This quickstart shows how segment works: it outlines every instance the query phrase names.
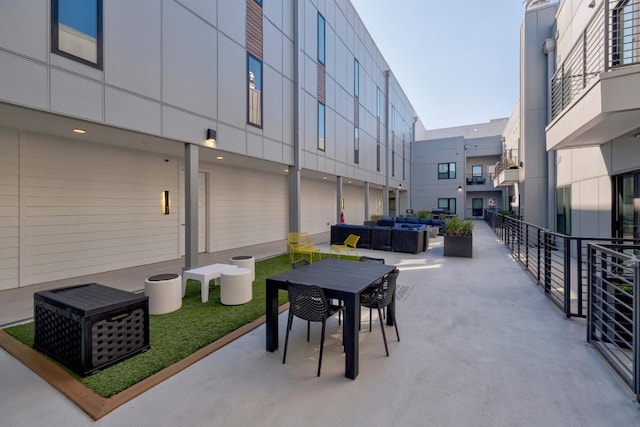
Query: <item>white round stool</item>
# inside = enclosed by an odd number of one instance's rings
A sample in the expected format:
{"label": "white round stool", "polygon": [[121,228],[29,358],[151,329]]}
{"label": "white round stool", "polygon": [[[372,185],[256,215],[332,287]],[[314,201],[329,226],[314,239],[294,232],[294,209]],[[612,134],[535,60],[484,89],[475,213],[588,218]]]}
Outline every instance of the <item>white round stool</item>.
{"label": "white round stool", "polygon": [[247,268],[233,268],[224,271],[221,273],[220,284],[220,300],[222,305],[237,305],[249,302],[252,298],[252,289],[251,270]]}
{"label": "white round stool", "polygon": [[239,267],[240,268],[246,268],[250,269],[252,273],[251,280],[254,281],[255,279],[255,258],[252,256],[235,256],[230,259],[230,263]]}
{"label": "white round stool", "polygon": [[145,295],[149,297],[149,314],[155,315],[166,314],[180,309],[182,305],[182,282],[180,274],[161,274],[149,277],[145,281]]}

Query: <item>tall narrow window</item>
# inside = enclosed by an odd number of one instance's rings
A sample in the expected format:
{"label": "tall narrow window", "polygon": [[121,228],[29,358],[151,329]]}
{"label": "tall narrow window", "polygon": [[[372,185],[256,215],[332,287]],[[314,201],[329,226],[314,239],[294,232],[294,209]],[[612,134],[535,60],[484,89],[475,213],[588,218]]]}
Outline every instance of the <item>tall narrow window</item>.
{"label": "tall narrow window", "polygon": [[248,72],[247,76],[248,88],[248,123],[255,126],[260,127],[262,126],[262,98],[261,94],[262,90],[262,62],[249,53],[247,57]]}
{"label": "tall narrow window", "polygon": [[359,97],[359,73],[360,69],[358,60],[354,58],[354,97]]}
{"label": "tall narrow window", "polygon": [[52,52],[91,66],[102,69],[102,0],[51,0],[51,32]]}
{"label": "tall narrow window", "polygon": [[325,41],[326,40],[325,31],[326,26],[324,17],[318,12],[318,24],[317,22],[318,27],[317,31],[318,43],[317,50],[318,48],[318,62],[324,65],[326,60]]}
{"label": "tall narrow window", "polygon": [[262,6],[262,2],[263,4],[262,0],[255,0],[255,1],[258,5]]}
{"label": "tall narrow window", "polygon": [[393,132],[392,131],[391,140],[392,138],[391,157],[391,176],[395,178],[395,145],[396,147],[395,140],[395,136]]}
{"label": "tall narrow window", "polygon": [[376,171],[378,171],[379,172],[381,168],[381,146],[380,141],[377,141],[376,144]]}
{"label": "tall narrow window", "polygon": [[354,127],[354,162],[355,164],[359,164],[359,129],[358,127]]}
{"label": "tall narrow window", "polygon": [[[556,228],[557,232],[569,235],[571,234],[571,186],[558,188],[556,190],[556,205],[557,209],[556,220]],[[633,237],[633,233],[629,234]]]}
{"label": "tall narrow window", "polygon": [[381,112],[382,96],[380,88],[378,86],[377,90],[376,103],[376,110],[377,118],[380,118],[381,116]]}
{"label": "tall narrow window", "polygon": [[325,151],[325,105],[319,102],[318,103],[318,150]]}

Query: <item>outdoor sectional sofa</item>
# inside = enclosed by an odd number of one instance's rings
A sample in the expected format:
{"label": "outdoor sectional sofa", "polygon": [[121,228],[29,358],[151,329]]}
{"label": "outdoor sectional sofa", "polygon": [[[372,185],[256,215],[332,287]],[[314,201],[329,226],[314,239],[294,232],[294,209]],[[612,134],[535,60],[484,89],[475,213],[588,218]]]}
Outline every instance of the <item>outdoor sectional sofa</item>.
{"label": "outdoor sectional sofa", "polygon": [[376,225],[372,226],[345,224],[331,225],[331,244],[341,244],[351,234],[361,236],[357,246],[369,249],[413,253],[423,252],[427,249],[429,236],[425,225],[416,224],[418,226],[412,228],[404,227],[393,227]]}

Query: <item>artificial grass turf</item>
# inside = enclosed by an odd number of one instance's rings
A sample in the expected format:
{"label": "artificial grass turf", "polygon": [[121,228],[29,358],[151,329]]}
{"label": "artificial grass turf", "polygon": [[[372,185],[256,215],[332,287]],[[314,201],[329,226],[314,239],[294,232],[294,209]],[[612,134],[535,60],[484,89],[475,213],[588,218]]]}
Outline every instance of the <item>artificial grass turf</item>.
{"label": "artificial grass turf", "polygon": [[[291,269],[288,253],[276,257],[256,262],[256,278],[253,284],[253,297],[249,303],[236,306],[225,306],[220,304],[220,288],[212,285],[208,303],[201,303],[200,282],[189,280],[181,309],[169,314],[149,316],[150,349],[86,377],[82,377],[70,371],[72,375],[100,396],[109,398],[180,360],[220,338],[265,314],[266,301],[266,278]],[[33,346],[34,324],[30,323],[15,326],[5,329],[8,333],[29,346]],[[279,291],[279,305],[287,301],[287,292]]]}

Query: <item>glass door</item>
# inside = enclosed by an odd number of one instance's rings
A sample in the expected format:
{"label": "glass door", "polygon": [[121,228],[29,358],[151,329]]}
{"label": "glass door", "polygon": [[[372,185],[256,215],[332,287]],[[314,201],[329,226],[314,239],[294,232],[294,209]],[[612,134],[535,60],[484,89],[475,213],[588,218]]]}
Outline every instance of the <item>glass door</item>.
{"label": "glass door", "polygon": [[472,201],[472,216],[475,217],[479,217],[483,216],[483,199],[481,198],[473,198]]}
{"label": "glass door", "polygon": [[640,172],[637,172],[614,177],[615,199],[613,213],[613,236],[623,238],[640,238],[640,234],[638,231],[638,222],[640,206],[637,206],[640,201],[637,194],[639,189],[638,184],[640,177]]}

